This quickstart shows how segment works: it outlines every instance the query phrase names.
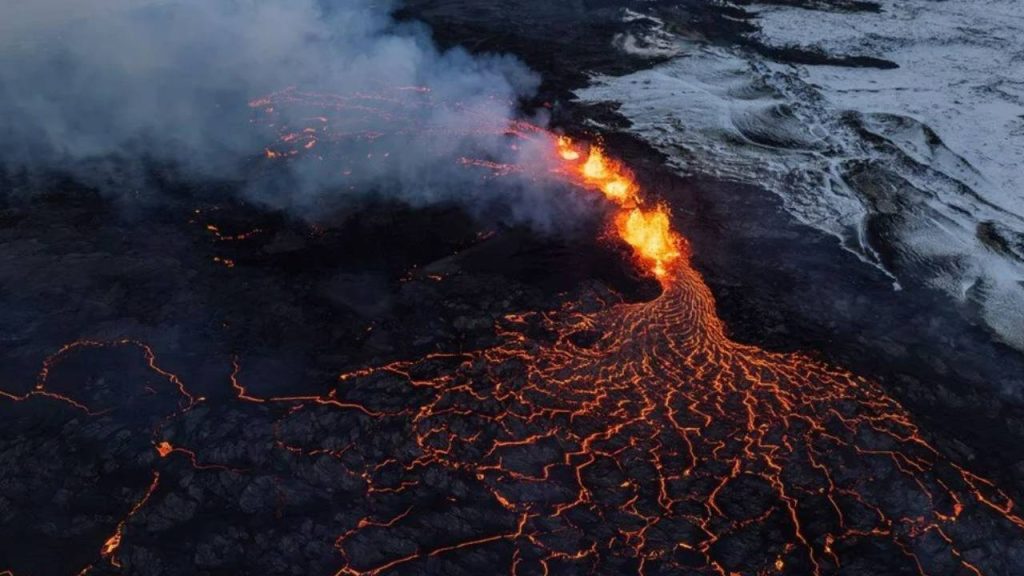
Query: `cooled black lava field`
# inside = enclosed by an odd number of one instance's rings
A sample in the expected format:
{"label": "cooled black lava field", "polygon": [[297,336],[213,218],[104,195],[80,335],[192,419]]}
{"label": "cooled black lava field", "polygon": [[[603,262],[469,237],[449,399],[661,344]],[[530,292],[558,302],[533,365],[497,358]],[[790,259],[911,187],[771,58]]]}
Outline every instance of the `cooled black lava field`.
{"label": "cooled black lava field", "polygon": [[1024,23],[1006,0],[930,2],[522,0],[512,2],[323,0],[176,0],[138,3],[44,0],[37,6],[0,6],[0,490],[0,576],[293,574],[298,575],[684,575],[1013,576],[1024,573],[1024,294],[1024,169],[1015,147],[1024,141]]}

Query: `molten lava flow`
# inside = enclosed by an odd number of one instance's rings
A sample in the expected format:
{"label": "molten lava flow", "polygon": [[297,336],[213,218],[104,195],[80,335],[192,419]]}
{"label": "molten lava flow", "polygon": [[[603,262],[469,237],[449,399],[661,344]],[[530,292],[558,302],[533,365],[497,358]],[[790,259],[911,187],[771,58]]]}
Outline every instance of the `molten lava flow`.
{"label": "molten lava flow", "polygon": [[[917,552],[939,544],[964,573],[981,574],[976,553],[970,560],[953,534],[963,518],[988,515],[1015,529],[1024,529],[1018,506],[998,488],[942,458],[899,406],[878,385],[797,354],[775,354],[728,340],[706,285],[683,257],[682,242],[664,205],[648,205],[631,173],[597,146],[590,146],[585,159],[567,137],[558,137],[553,145],[569,179],[603,195],[613,208],[612,229],[666,289],[654,302],[613,305],[598,313],[568,309],[556,315],[507,317],[499,346],[462,356],[455,371],[436,371],[434,357],[341,376],[349,384],[387,374],[407,379],[409,386],[434,394],[411,421],[418,453],[413,459],[388,461],[388,470],[400,466],[409,479],[400,490],[417,490],[421,470],[435,467],[471,471],[515,521],[517,530],[371,563],[349,554],[348,543],[372,528],[401,530],[407,512],[385,520],[361,520],[334,543],[346,562],[338,575],[377,575],[441,554],[504,542],[515,543],[509,566],[513,574],[548,573],[555,565],[588,571],[644,572],[821,574],[838,572],[867,539],[903,555],[918,572],[927,573]],[[789,533],[782,545],[769,545],[738,566],[719,552],[726,543],[762,529]],[[540,344],[527,337],[533,321],[557,335],[554,344]],[[909,511],[890,497],[893,488],[924,504]],[[600,538],[588,527],[596,517],[612,523],[610,535]],[[540,486],[555,486],[565,497],[537,500]],[[595,343],[582,347],[574,337],[581,333],[597,334]],[[737,504],[750,498],[739,487],[761,494],[758,503]],[[807,519],[809,508],[829,517]],[[568,545],[563,534],[573,534],[577,545]]]}
{"label": "molten lava flow", "polygon": [[[995,486],[945,460],[912,423],[907,413],[875,384],[798,354],[777,354],[729,341],[715,314],[710,292],[693,269],[679,262],[663,296],[652,302],[614,305],[594,314],[577,311],[572,305],[557,315],[507,317],[501,345],[463,356],[453,373],[431,367],[437,358],[391,364],[377,369],[433,393],[411,421],[418,453],[400,463],[410,479],[435,466],[472,472],[518,525],[514,532],[472,539],[441,549],[398,556],[374,565],[347,551],[366,529],[386,527],[400,534],[408,513],[386,520],[361,521],[334,543],[347,561],[337,575],[379,575],[438,554],[510,541],[515,544],[510,563],[513,574],[548,573],[556,568],[575,573],[832,574],[856,559],[865,545],[889,547],[922,574],[931,574],[923,565],[946,554],[966,574],[982,574],[954,534],[964,534],[957,526],[983,516],[1017,530],[1024,528],[1017,505]],[[766,531],[785,533],[785,542],[766,545],[737,565],[728,548]],[[534,321],[558,335],[553,344],[540,344],[525,337]],[[597,342],[581,348],[573,337],[583,330],[599,334]],[[341,377],[350,383],[376,374],[364,371]],[[593,522],[610,524],[603,539]]]}
{"label": "molten lava flow", "polygon": [[[459,572],[486,559],[489,569],[514,575],[579,574],[823,575],[865,571],[865,562],[883,562],[881,573],[995,575],[1002,559],[985,555],[984,534],[1024,534],[1021,507],[997,485],[945,457],[879,384],[797,353],[775,353],[729,340],[707,285],[689,262],[666,207],[647,200],[629,171],[593,146],[585,160],[570,140],[518,127],[517,132],[550,139],[560,174],[609,200],[611,230],[661,282],[664,292],[653,301],[627,304],[596,288],[559,310],[505,316],[495,328],[496,343],[480,350],[441,353],[343,372],[327,392],[264,394],[246,384],[240,359],[226,360],[221,392],[209,400],[189,390],[178,376],[159,365],[152,347],[133,340],[73,342],[44,360],[34,386],[22,393],[0,391],[0,403],[62,402],[76,418],[133,420],[107,404],[96,406],[84,391],[67,391],[51,383],[51,373],[67,356],[123,347],[137,352],[172,402],[153,404],[158,416],[139,461],[153,466],[149,489],[129,491],[122,518],[96,541],[100,558],[116,569],[132,544],[136,516],[172,489],[186,491],[179,501],[192,501],[206,477],[223,518],[255,518],[251,511],[260,480],[287,483],[273,519],[314,516],[323,501],[329,519],[289,536],[335,555],[336,576]],[[222,438],[195,435],[181,448],[174,430],[194,430],[206,419],[245,422],[246,431]],[[261,452],[272,455],[243,468],[206,463],[210,455]],[[224,487],[239,479],[253,489],[245,504]],[[368,105],[369,95],[353,101],[321,97],[325,105]],[[301,495],[293,510],[285,510],[287,493]],[[469,161],[467,165],[501,173],[500,167]],[[174,530],[176,538],[207,531]],[[278,99],[268,98],[255,105],[271,108]],[[175,514],[164,514],[159,523],[174,523]],[[189,549],[175,540],[175,555]],[[190,480],[175,481],[183,468]],[[111,402],[106,389],[97,402]]]}

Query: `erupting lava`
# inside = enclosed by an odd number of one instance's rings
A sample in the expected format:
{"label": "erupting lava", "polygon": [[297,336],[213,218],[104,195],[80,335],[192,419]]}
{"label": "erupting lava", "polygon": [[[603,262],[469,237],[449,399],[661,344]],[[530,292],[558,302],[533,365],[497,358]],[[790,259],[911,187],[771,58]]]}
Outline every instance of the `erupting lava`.
{"label": "erupting lava", "polygon": [[[359,150],[368,162],[386,161],[390,156],[391,139],[406,141],[410,138],[449,138],[454,140],[482,135],[508,138],[510,150],[523,142],[538,142],[556,150],[554,156],[565,164],[560,173],[573,183],[587,189],[599,191],[617,211],[610,224],[616,237],[631,246],[642,266],[663,281],[669,274],[670,268],[681,256],[682,239],[670,226],[670,213],[665,205],[647,205],[631,172],[622,164],[607,157],[600,145],[591,145],[586,149],[586,158],[569,137],[554,135],[540,127],[526,122],[498,123],[489,118],[480,118],[471,110],[461,110],[457,104],[446,104],[474,121],[464,133],[454,133],[422,121],[415,111],[438,105],[429,89],[403,89],[391,94],[358,94],[343,96],[302,92],[289,89],[250,102],[250,107],[261,113],[260,120],[279,131],[276,147],[266,149],[266,157],[271,160],[285,160],[313,156],[321,161],[336,161],[343,165],[343,175],[352,175],[351,152],[335,159],[322,148],[360,141],[367,151]],[[461,156],[455,160],[462,166],[480,168],[495,176],[537,173],[537,167],[498,162],[492,159]],[[307,111],[302,124],[291,126],[280,115],[285,108],[297,108]]]}
{"label": "erupting lava", "polygon": [[[247,428],[272,421],[274,455],[236,468],[209,464],[194,453],[217,446],[178,447],[175,424],[214,402],[190,391],[177,376],[158,366],[151,348],[128,339],[107,345],[135,348],[180,401],[154,423],[150,449],[157,451],[151,483],[136,493],[108,540],[97,543],[98,560],[120,567],[118,550],[131,544],[137,520],[175,488],[175,470],[257,484],[263,467],[273,469],[282,494],[326,491],[345,508],[331,517],[330,545],[337,554],[336,576],[426,573],[469,573],[473,566],[516,574],[711,574],[722,576],[833,574],[882,562],[913,574],[981,574],[999,570],[999,559],[985,556],[977,527],[1024,532],[1020,508],[996,485],[944,457],[919,430],[908,413],[877,384],[803,355],[775,353],[731,341],[716,313],[712,293],[689,263],[666,206],[649,204],[630,172],[593,146],[584,154],[563,136],[551,146],[566,175],[585,188],[602,192],[615,209],[609,224],[665,289],[651,302],[627,304],[596,290],[558,311],[508,315],[496,327],[499,344],[481,350],[437,354],[341,373],[334,388],[321,395],[265,396],[245,386],[244,362],[234,359],[219,411],[243,413]],[[105,412],[75,394],[49,391],[48,375],[67,355],[88,353],[104,344],[87,342],[68,345],[45,361],[37,386],[26,394],[0,393],[8,401],[64,402],[88,418]],[[323,434],[352,440],[343,445],[291,431],[306,420],[331,427]],[[325,485],[312,470],[337,472]],[[296,514],[315,513],[307,502]],[[302,538],[323,538],[311,529]]]}
{"label": "erupting lava", "polygon": [[[669,273],[669,267],[680,258],[681,238],[671,229],[669,209],[662,205],[645,209],[638,193],[639,188],[628,170],[608,159],[603,150],[599,146],[591,145],[586,159],[579,167],[578,171],[584,185],[596,188],[619,210],[613,221],[618,237],[633,248],[639,260],[656,276],[664,281]],[[556,140],[560,158],[573,163],[581,157],[568,137],[562,136]]]}

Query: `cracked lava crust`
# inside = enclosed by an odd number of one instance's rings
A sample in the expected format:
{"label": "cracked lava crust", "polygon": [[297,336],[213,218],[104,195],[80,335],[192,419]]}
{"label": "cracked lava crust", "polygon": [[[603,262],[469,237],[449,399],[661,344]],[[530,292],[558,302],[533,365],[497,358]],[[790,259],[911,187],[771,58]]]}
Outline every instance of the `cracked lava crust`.
{"label": "cracked lava crust", "polygon": [[[628,172],[595,146],[588,149],[540,130],[525,129],[526,137],[546,139],[564,177],[580,188],[602,194],[610,205],[610,234],[633,250],[637,265],[659,280],[663,292],[650,302],[625,302],[612,291],[593,288],[559,310],[506,315],[495,327],[497,343],[477,350],[437,353],[343,373],[325,394],[270,395],[247,383],[247,355],[224,358],[218,394],[200,395],[144,341],[72,341],[46,359],[32,388],[5,385],[0,402],[6,423],[63,431],[57,439],[26,435],[3,455],[39,465],[39,474],[65,474],[45,459],[56,448],[85,459],[111,428],[131,437],[103,458],[141,461],[143,470],[94,483],[86,475],[65,477],[55,499],[118,508],[104,536],[87,549],[67,551],[61,566],[70,574],[316,573],[344,575],[411,574],[811,574],[897,574],[1010,574],[1006,561],[985,546],[1024,535],[1022,511],[996,484],[941,456],[900,405],[872,382],[803,355],[770,352],[729,340],[706,284],[689,263],[685,240],[671,228],[668,210],[643,194]],[[516,169],[463,158],[462,164],[504,175]],[[37,532],[75,531],[75,525],[48,526],[36,515]],[[101,371],[105,364],[119,366],[116,373],[82,380],[80,373]],[[36,574],[31,558],[4,573]],[[296,150],[314,147],[292,137]],[[289,154],[267,149],[270,160]]]}

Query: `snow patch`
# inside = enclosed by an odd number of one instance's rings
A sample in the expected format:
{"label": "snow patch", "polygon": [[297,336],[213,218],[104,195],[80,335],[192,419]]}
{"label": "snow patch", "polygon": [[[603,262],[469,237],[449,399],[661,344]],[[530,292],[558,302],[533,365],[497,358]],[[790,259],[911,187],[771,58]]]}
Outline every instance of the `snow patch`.
{"label": "snow patch", "polygon": [[[898,69],[792,65],[776,62],[737,48],[717,47],[674,37],[678,57],[656,67],[620,77],[598,77],[577,96],[586,102],[616,101],[636,132],[667,155],[674,170],[690,175],[707,175],[768,188],[781,198],[785,208],[799,220],[837,237],[844,247],[891,276],[896,288],[910,283],[941,288],[955,300],[974,308],[999,339],[1024,350],[1024,256],[1024,195],[1024,19],[1017,0],[884,0],[882,13],[836,13],[775,6],[757,6],[762,41],[773,46],[813,48],[837,55],[881,57],[898,63]],[[867,223],[885,230],[884,239],[872,239]],[[886,242],[885,258],[881,254],[877,242]]]}

